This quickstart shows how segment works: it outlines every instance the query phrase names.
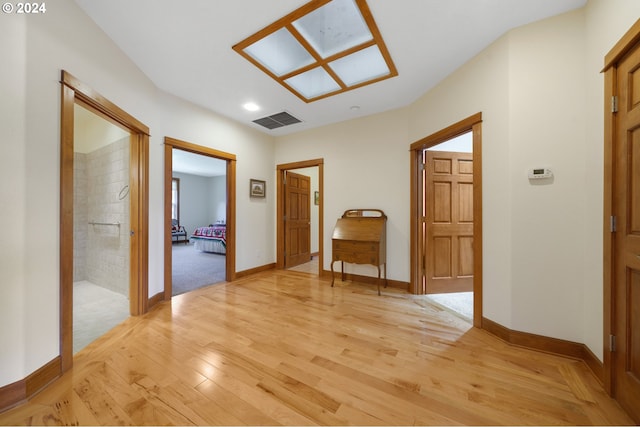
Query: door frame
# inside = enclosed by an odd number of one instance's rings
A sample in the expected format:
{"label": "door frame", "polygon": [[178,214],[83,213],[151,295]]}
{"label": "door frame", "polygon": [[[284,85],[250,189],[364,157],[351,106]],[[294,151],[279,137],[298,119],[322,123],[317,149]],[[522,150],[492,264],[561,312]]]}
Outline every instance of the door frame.
{"label": "door frame", "polygon": [[225,266],[225,281],[230,282],[236,279],[236,226],[236,155],[169,137],[164,137],[165,148],[164,155],[164,274],[164,300],[169,301],[172,297],[172,248],[171,225],[171,187],[173,167],[172,156],[173,149],[178,149],[196,154],[215,158],[226,161],[226,243]]}
{"label": "door frame", "polygon": [[130,223],[132,236],[130,247],[130,279],[129,288],[130,312],[133,316],[146,313],[148,306],[148,222],[149,178],[149,128],[63,69],[61,73],[60,160],[60,347],[61,371],[65,372],[73,366],[73,224],[74,193],[73,188],[74,170],[74,107],[76,103],[81,103],[103,118],[131,132],[130,165]]}
{"label": "door frame", "polygon": [[414,142],[410,147],[411,160],[410,165],[410,204],[411,217],[410,226],[410,280],[409,291],[414,294],[422,293],[419,283],[422,269],[418,261],[423,258],[422,249],[422,240],[418,232],[421,227],[420,207],[418,202],[421,198],[420,184],[421,180],[420,176],[423,150],[434,146],[467,132],[472,132],[473,142],[473,173],[474,177],[473,190],[474,194],[473,199],[474,224],[473,228],[474,244],[474,307],[473,326],[481,328],[483,316],[482,307],[483,292],[482,279],[483,270],[482,235],[482,113],[480,112],[458,122],[433,134]]}
{"label": "door frame", "polygon": [[285,230],[285,222],[284,217],[285,207],[284,205],[285,201],[284,184],[286,171],[311,167],[318,167],[318,187],[319,191],[318,218],[318,238],[319,252],[318,275],[323,276],[324,245],[323,238],[324,233],[323,229],[324,217],[323,211],[324,201],[324,191],[323,178],[324,158],[308,160],[277,165],[276,189],[277,219],[276,224],[277,230],[276,255],[276,269],[285,269],[285,263],[284,255],[285,247],[285,240],[284,236]]}
{"label": "door frame", "polygon": [[614,145],[617,137],[616,132],[616,115],[612,107],[612,99],[617,93],[617,66],[619,62],[640,40],[640,19],[634,24],[607,54],[604,59],[605,64],[603,69],[604,77],[604,158],[603,231],[603,370],[604,389],[611,395],[615,397],[614,371],[615,367],[610,341],[610,337],[615,335],[614,326],[614,319],[617,314],[614,295],[615,291],[615,262],[614,258],[615,234],[611,229],[610,221],[614,214],[615,179],[614,179],[616,159],[614,153]]}

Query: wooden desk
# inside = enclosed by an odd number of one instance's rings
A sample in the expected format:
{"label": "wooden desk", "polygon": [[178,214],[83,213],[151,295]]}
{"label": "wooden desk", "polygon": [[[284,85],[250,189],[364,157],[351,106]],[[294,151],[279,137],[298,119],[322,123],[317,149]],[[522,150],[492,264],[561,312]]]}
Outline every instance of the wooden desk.
{"label": "wooden desk", "polygon": [[[376,266],[378,270],[378,279],[380,279],[381,271],[380,265],[384,265],[384,274],[385,288],[387,284],[386,251],[386,216],[383,211],[375,209],[352,209],[345,212],[337,222],[332,237],[332,258],[331,265],[332,281],[331,286],[333,287],[335,278],[333,266],[335,261],[341,261],[342,272],[340,277],[345,281],[344,262],[359,264],[370,264]],[[378,280],[378,293],[380,296],[380,280]]]}

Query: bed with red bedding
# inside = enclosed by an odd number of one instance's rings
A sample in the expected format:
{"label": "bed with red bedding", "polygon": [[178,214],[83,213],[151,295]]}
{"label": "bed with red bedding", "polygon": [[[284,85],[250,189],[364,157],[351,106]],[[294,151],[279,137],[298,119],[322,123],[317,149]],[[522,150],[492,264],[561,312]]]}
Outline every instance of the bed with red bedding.
{"label": "bed with red bedding", "polygon": [[226,254],[226,224],[211,224],[207,227],[200,227],[196,229],[190,238],[194,243],[195,249],[205,252],[209,252],[222,254]]}

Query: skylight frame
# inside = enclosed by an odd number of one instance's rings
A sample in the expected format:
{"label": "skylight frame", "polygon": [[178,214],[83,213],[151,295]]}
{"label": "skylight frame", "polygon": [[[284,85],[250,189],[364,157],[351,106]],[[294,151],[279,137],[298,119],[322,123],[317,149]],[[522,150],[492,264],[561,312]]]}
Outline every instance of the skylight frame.
{"label": "skylight frame", "polygon": [[[387,48],[365,0],[352,0],[360,13],[372,37],[370,40],[363,42],[344,50],[323,58],[312,46],[295,27],[294,22],[330,3],[335,0],[313,0],[233,46],[235,51],[279,83],[303,101],[308,103],[339,94],[397,76],[398,73]],[[285,28],[313,58],[314,62],[284,74],[278,75],[246,51],[248,47]],[[352,85],[345,84],[331,67],[332,62],[364,50],[376,45],[389,70],[388,74],[371,78]],[[321,66],[327,74],[337,83],[338,89],[315,96],[307,97],[285,81]]]}

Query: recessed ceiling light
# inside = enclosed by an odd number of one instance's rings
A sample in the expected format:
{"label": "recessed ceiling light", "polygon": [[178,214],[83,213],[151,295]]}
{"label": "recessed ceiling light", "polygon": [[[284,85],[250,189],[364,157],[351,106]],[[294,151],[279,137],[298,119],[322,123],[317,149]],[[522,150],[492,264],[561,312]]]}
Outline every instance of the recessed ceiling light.
{"label": "recessed ceiling light", "polygon": [[354,111],[358,111],[360,108],[360,106],[356,105],[354,105],[350,107],[350,110]]}
{"label": "recessed ceiling light", "polygon": [[235,45],[233,49],[305,102],[311,102],[396,76],[398,73],[365,0],[313,0]]}
{"label": "recessed ceiling light", "polygon": [[243,108],[250,112],[257,111],[261,108],[258,105],[252,102],[248,102],[243,105]]}

